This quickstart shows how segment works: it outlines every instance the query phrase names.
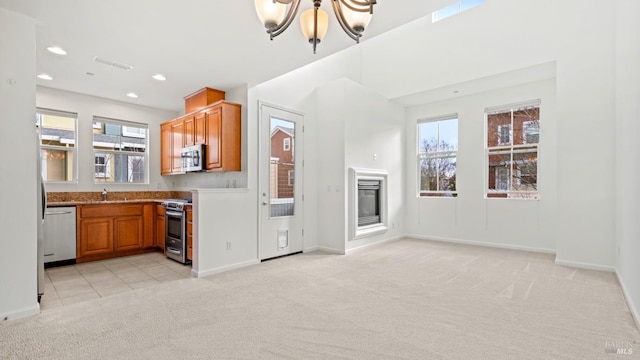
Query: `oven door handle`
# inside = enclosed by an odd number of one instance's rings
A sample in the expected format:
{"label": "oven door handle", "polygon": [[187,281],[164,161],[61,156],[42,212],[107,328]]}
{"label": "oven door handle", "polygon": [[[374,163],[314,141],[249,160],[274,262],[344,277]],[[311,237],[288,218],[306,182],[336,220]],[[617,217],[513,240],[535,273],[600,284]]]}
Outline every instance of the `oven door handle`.
{"label": "oven door handle", "polygon": [[181,255],[181,252],[178,250],[174,250],[174,248],[168,247],[166,250],[171,253],[178,255]]}
{"label": "oven door handle", "polygon": [[178,212],[167,210],[165,212],[166,215],[177,217],[182,217],[184,215],[183,212]]}

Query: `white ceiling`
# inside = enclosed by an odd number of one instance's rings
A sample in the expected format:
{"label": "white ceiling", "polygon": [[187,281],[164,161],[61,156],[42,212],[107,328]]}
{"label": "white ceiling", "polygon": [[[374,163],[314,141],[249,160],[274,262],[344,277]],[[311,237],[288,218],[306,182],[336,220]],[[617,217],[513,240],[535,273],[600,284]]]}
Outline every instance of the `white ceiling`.
{"label": "white ceiling", "polygon": [[[330,29],[323,43],[319,44],[317,54],[313,54],[311,46],[302,38],[297,19],[285,33],[271,41],[257,17],[252,0],[189,0],[185,1],[165,0],[144,1],[138,0],[0,0],[0,7],[33,17],[37,22],[37,72],[52,75],[53,81],[37,80],[38,85],[76,92],[158,108],[179,111],[183,110],[183,97],[206,86],[226,90],[245,85],[256,85],[356,44],[339,27],[327,0],[321,5],[330,15]],[[379,0],[375,6],[373,20],[364,35],[363,41],[424,16],[454,1],[450,0]],[[92,61],[95,56],[132,65],[134,70],[126,71]],[[52,45],[60,46],[69,53],[65,56],[54,55],[45,49]],[[154,73],[163,73],[168,81],[159,82],[151,78]],[[312,7],[312,0],[303,0],[300,11]],[[125,96],[129,91],[139,94],[139,99],[131,99]]]}

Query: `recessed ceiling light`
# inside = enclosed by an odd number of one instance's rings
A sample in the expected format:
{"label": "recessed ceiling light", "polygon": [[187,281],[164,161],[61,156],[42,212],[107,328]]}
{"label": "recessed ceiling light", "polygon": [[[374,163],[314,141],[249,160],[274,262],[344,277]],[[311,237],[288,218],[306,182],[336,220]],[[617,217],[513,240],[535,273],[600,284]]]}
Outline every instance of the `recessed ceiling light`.
{"label": "recessed ceiling light", "polygon": [[51,46],[47,47],[47,50],[55,54],[62,55],[66,55],[67,53],[65,50],[59,47],[55,46]]}
{"label": "recessed ceiling light", "polygon": [[164,75],[160,74],[156,74],[151,77],[159,81],[165,81],[166,79],[166,77]]}
{"label": "recessed ceiling light", "polygon": [[36,76],[40,79],[47,80],[53,80],[53,79],[50,75],[43,73],[39,74]]}
{"label": "recessed ceiling light", "polygon": [[138,98],[138,95],[137,94],[133,92],[130,92],[126,94],[129,97],[134,98]]}

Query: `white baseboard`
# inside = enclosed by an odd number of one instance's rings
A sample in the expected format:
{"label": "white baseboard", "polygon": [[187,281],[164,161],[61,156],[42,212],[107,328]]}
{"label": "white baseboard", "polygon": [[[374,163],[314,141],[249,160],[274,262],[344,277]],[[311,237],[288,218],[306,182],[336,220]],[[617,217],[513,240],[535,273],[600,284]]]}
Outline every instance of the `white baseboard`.
{"label": "white baseboard", "polygon": [[302,253],[306,253],[315,251],[319,251],[334,254],[344,255],[344,253],[342,250],[325,247],[319,246],[315,246],[313,247],[305,248]]}
{"label": "white baseboard", "polygon": [[199,278],[224,272],[244,267],[258,264],[261,262],[257,259],[247,261],[226,266],[205,270],[199,270],[192,269],[191,273],[193,277]]}
{"label": "white baseboard", "polygon": [[556,251],[552,249],[537,248],[517,245],[494,243],[460,239],[440,237],[425,236],[415,235],[407,235],[406,238],[413,238],[423,240],[428,240],[444,242],[457,243],[461,244],[481,246],[514,250],[534,252],[552,254],[556,254]]}
{"label": "white baseboard", "polygon": [[403,235],[400,236],[398,236],[390,238],[380,240],[368,243],[362,245],[347,249],[345,253],[349,253],[353,251],[365,248],[370,246],[383,244],[403,238],[407,237]]}
{"label": "white baseboard", "polygon": [[21,309],[8,313],[0,314],[0,321],[9,320],[13,320],[17,319],[31,316],[36,315],[40,313],[40,307],[37,302],[36,305],[31,307]]}
{"label": "white baseboard", "polygon": [[592,270],[604,271],[611,272],[615,272],[615,267],[611,266],[600,265],[573,261],[558,259],[556,256],[555,263],[557,265],[578,268]]}
{"label": "white baseboard", "polygon": [[628,306],[636,325],[636,329],[640,330],[640,313],[636,305],[628,292],[627,287],[623,279],[620,275],[617,269],[616,269],[615,273],[618,280],[620,284],[626,301]]}

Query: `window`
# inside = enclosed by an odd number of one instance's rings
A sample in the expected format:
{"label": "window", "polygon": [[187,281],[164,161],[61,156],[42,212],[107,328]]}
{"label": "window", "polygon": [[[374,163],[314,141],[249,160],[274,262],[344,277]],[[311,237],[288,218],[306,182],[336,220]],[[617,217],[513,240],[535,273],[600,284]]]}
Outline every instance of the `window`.
{"label": "window", "polygon": [[93,123],[101,126],[93,128],[93,139],[95,178],[95,183],[148,183],[147,176],[147,132],[148,127],[146,124],[136,123],[98,117],[94,117]]}
{"label": "window", "polygon": [[486,129],[487,188],[487,198],[511,198],[538,199],[538,156],[540,113],[540,102],[536,101],[522,104],[486,109]]}
{"label": "window", "polygon": [[294,186],[294,177],[295,175],[294,170],[288,170],[288,186]]}
{"label": "window", "polygon": [[95,156],[95,177],[98,178],[109,178],[110,176],[110,171],[109,156],[104,154],[98,154],[96,155]]}
{"label": "window", "polygon": [[458,141],[458,121],[457,114],[453,115],[418,121],[418,162],[419,184],[418,192],[419,196],[442,196],[457,197],[456,180],[456,176]]}
{"label": "window", "polygon": [[77,181],[76,175],[76,148],[77,138],[76,134],[77,118],[77,114],[68,112],[38,108],[36,112],[36,125],[39,129],[39,134],[41,166],[43,180],[47,182],[73,182]]}
{"label": "window", "polygon": [[498,125],[498,144],[501,145],[509,145],[511,142],[511,125],[509,124],[507,125]]}
{"label": "window", "polygon": [[472,8],[484,3],[485,0],[459,0],[454,3],[450,5],[436,11],[432,12],[432,22],[434,23]]}
{"label": "window", "polygon": [[283,141],[283,150],[285,151],[289,151],[291,147],[291,138],[284,138]]}
{"label": "window", "polygon": [[539,121],[524,121],[523,124],[523,143],[528,144],[539,143]]}

